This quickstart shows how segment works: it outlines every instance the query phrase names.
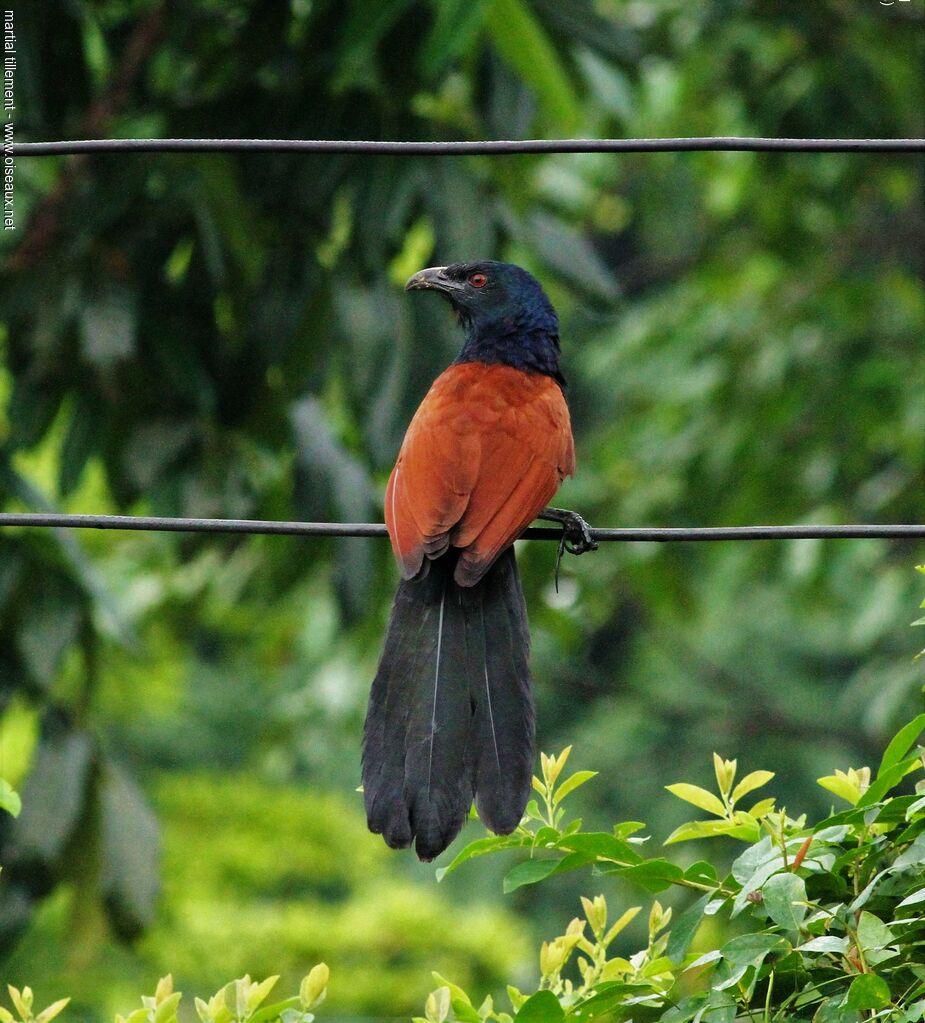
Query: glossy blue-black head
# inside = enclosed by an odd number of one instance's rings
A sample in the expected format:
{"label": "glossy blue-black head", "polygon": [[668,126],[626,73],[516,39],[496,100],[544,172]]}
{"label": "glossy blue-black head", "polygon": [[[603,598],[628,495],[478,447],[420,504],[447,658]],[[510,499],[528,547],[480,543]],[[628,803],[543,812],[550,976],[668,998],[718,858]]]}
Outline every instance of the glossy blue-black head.
{"label": "glossy blue-black head", "polygon": [[558,317],[538,281],[520,266],[489,260],[480,260],[424,269],[412,276],[406,285],[406,290],[431,290],[440,292],[449,300],[465,331],[466,340],[458,362],[504,363],[526,371],[545,373],[564,383],[559,368]]}

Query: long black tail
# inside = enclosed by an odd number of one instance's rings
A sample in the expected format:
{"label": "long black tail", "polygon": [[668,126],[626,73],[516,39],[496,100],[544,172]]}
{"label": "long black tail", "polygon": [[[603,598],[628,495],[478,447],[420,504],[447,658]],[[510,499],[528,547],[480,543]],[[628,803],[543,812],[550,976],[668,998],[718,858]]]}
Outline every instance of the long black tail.
{"label": "long black tail", "polygon": [[363,742],[363,784],[368,826],[392,847],[403,848],[414,842],[418,857],[430,861],[450,844],[463,825],[474,797],[481,820],[494,832],[507,834],[517,827],[530,793],[534,746],[534,713],[528,664],[529,634],[525,606],[513,550],[509,548],[474,587],[461,587],[452,580],[456,559],[454,551],[434,561],[422,579],[401,582],[392,609],[385,646],[371,690]]}

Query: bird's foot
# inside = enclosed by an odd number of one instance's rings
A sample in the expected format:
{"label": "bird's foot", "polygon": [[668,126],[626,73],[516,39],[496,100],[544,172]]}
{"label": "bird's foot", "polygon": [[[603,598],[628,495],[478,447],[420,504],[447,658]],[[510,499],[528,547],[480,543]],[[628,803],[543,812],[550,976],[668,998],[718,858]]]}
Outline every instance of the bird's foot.
{"label": "bird's foot", "polygon": [[579,514],[573,511],[551,507],[545,507],[538,516],[541,520],[558,522],[563,528],[562,537],[560,541],[560,552],[565,551],[576,556],[598,549],[598,543],[593,539],[590,526]]}

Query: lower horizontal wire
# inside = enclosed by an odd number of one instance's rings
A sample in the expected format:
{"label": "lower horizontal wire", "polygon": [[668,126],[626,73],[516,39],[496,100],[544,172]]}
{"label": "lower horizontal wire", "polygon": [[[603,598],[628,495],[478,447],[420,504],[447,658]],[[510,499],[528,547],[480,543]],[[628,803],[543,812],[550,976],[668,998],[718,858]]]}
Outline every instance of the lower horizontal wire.
{"label": "lower horizontal wire", "polygon": [[[151,531],[256,534],[344,537],[386,537],[388,532],[382,523],[339,523],[230,519],[44,513],[0,513],[0,527],[41,527]],[[795,539],[872,538],[906,539],[925,538],[925,524],[853,524],[849,525],[800,525],[717,527],[693,527],[591,528],[591,537],[598,542],[621,541],[646,541],[650,542]],[[526,539],[560,540],[562,533],[558,527],[532,527],[523,534]]]}
{"label": "lower horizontal wire", "polygon": [[925,152],[925,138],[776,138],[729,136],[696,137],[596,139],[455,140],[435,141],[363,140],[323,140],[223,138],[99,139],[12,143],[9,155],[25,157],[98,153],[151,152],[223,152],[368,153],[414,156],[484,154],[495,155],[513,154],[688,151],[899,152]]}

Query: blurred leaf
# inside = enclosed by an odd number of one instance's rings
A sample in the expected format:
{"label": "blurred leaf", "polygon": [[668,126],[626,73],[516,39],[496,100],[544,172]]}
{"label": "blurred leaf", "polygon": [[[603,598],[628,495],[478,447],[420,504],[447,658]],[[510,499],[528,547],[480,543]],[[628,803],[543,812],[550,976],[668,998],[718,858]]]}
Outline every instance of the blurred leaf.
{"label": "blurred leaf", "polygon": [[18,817],[21,811],[22,805],[21,798],[8,782],[0,777],[0,809],[9,813],[14,817]]}
{"label": "blurred leaf", "polygon": [[569,134],[576,129],[579,123],[580,103],[557,53],[541,26],[523,0],[492,0],[486,19],[487,30],[503,58],[536,93],[545,116],[556,130]]}
{"label": "blurred leaf", "polygon": [[420,50],[419,64],[423,75],[430,77],[443,73],[452,62],[469,47],[482,26],[489,0],[442,0],[435,8],[435,17],[433,25]]}
{"label": "blurred leaf", "polygon": [[154,918],[156,896],[159,886],[159,830],[156,818],[136,783],[119,767],[107,760],[103,762],[100,784],[101,815],[103,831],[101,888],[109,916],[117,933],[127,939],[134,939],[151,924]]}
{"label": "blurred leaf", "polygon": [[527,218],[522,227],[525,236],[545,263],[583,292],[601,300],[612,301],[618,294],[617,281],[598,256],[591,242],[581,234],[549,214],[538,212]]}
{"label": "blurred leaf", "polygon": [[83,611],[78,594],[55,574],[49,572],[37,580],[30,604],[23,609],[23,621],[17,637],[19,650],[34,680],[43,687],[50,687],[66,653],[77,637]]}
{"label": "blurred leaf", "polygon": [[83,353],[90,362],[101,368],[106,368],[129,358],[134,353],[136,336],[136,305],[133,294],[123,288],[111,287],[85,298],[81,309],[80,320],[81,343]]}
{"label": "blurred leaf", "polygon": [[55,725],[49,735],[41,739],[34,755],[33,766],[22,787],[23,810],[12,833],[11,852],[7,854],[10,862],[35,860],[47,866],[60,855],[72,833],[84,806],[88,776],[93,756],[93,742],[86,733]]}

